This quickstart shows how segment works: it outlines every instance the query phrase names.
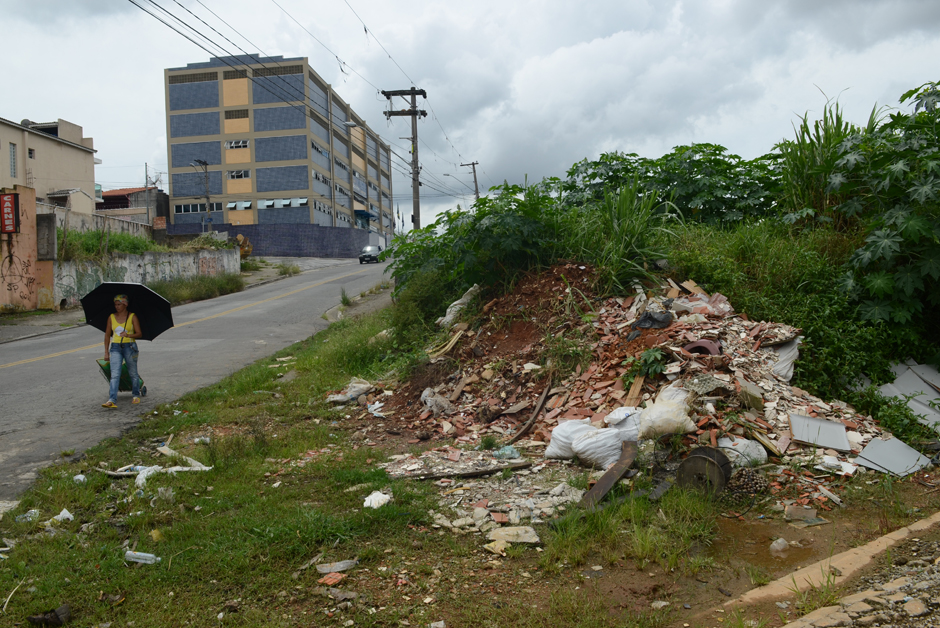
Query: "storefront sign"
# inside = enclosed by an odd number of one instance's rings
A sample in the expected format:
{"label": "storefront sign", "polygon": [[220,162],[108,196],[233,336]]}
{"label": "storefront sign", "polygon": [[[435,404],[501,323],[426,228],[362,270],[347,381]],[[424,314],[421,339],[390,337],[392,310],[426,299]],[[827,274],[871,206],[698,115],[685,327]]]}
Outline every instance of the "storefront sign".
{"label": "storefront sign", "polygon": [[11,193],[9,194],[0,194],[0,233],[19,233],[20,225],[18,193]]}

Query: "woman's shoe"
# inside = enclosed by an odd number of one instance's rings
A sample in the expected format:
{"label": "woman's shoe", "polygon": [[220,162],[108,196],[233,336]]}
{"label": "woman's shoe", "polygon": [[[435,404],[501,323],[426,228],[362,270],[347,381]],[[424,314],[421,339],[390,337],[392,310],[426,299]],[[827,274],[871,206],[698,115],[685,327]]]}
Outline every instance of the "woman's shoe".
{"label": "woman's shoe", "polygon": [[102,407],[107,408],[116,408],[118,407],[116,403],[114,401],[108,400],[107,402],[102,404]]}
{"label": "woman's shoe", "polygon": [[140,402],[140,397],[136,397],[135,395],[132,400],[132,404],[139,404]]}

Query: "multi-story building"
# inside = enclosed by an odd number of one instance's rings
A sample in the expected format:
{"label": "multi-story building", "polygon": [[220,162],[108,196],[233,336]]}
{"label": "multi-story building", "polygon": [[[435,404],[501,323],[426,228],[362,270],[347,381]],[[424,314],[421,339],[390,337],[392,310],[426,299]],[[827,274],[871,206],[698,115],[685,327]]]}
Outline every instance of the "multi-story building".
{"label": "multi-story building", "polygon": [[211,221],[213,225],[254,225],[301,224],[364,229],[384,239],[392,234],[393,225],[390,149],[308,64],[307,58],[232,56],[165,70],[165,85],[170,186],[170,221],[174,226]]}
{"label": "multi-story building", "polygon": [[47,123],[38,123],[27,120],[16,123],[0,117],[0,188],[11,188],[16,184],[36,189],[37,203],[68,207],[75,211],[90,215],[94,212],[96,202],[95,165],[101,161],[96,159],[93,139],[84,137],[82,127],[61,119]]}

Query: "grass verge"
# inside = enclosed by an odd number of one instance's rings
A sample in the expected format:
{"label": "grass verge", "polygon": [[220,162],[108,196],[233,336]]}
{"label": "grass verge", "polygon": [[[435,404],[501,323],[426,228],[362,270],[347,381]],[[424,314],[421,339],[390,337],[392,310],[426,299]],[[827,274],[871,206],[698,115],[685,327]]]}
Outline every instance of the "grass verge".
{"label": "grass verge", "polygon": [[245,284],[244,280],[240,275],[233,273],[210,276],[198,276],[157,281],[147,284],[150,288],[168,300],[174,305],[192,301],[204,300],[244,290]]}

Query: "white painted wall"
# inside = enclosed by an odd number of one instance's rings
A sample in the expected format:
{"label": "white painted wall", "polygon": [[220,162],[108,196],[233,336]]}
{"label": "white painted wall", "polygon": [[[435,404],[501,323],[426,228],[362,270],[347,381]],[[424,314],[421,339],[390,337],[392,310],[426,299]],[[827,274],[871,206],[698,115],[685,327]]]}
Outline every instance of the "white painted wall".
{"label": "white painted wall", "polygon": [[54,301],[56,308],[80,306],[80,298],[103,282],[114,281],[145,283],[162,280],[200,275],[216,275],[240,272],[240,258],[238,249],[205,250],[189,253],[157,253],[149,252],[142,255],[131,255],[115,254],[107,267],[103,268],[98,264],[87,262],[55,262],[53,268]]}

